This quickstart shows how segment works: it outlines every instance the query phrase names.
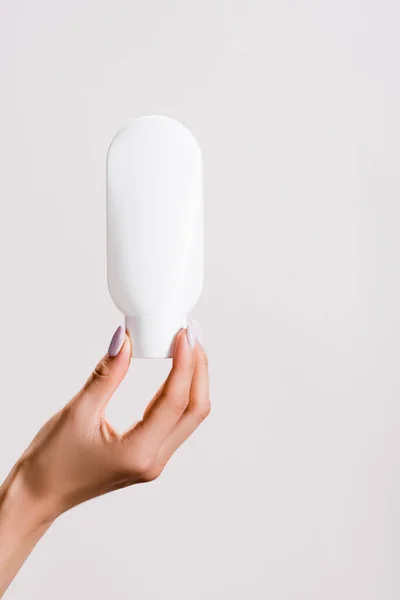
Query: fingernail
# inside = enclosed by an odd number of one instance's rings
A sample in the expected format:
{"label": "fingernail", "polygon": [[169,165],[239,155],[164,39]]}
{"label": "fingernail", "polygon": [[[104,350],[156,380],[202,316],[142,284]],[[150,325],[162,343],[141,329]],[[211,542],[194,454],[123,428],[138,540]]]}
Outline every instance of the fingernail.
{"label": "fingernail", "polygon": [[195,321],[193,321],[188,325],[187,330],[187,337],[189,345],[192,349],[195,347],[196,343],[201,341],[201,329],[199,323]]}
{"label": "fingernail", "polygon": [[108,351],[109,356],[113,357],[117,356],[123,345],[125,337],[125,329],[120,325],[115,332],[112,338],[109,346]]}

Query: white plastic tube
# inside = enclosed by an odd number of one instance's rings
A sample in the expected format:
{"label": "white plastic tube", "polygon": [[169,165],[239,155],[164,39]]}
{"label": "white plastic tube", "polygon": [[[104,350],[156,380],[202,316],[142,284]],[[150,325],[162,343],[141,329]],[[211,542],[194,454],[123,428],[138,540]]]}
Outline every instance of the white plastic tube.
{"label": "white plastic tube", "polygon": [[146,116],[132,121],[117,134],[110,145],[107,157],[107,258],[108,286],[113,301],[125,316],[125,324],[132,341],[133,356],[142,358],[171,357],[173,339],[179,329],[187,325],[187,315],[200,297],[203,278],[203,205],[201,152],[194,136],[186,127],[172,119],[159,116]]}

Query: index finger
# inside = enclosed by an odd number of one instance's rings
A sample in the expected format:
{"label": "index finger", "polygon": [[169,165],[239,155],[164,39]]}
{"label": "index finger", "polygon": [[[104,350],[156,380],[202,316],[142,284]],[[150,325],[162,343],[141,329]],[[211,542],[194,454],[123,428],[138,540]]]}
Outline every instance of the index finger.
{"label": "index finger", "polygon": [[146,410],[142,420],[130,431],[125,434],[125,439],[133,437],[144,446],[157,451],[182,416],[189,402],[190,390],[196,365],[195,354],[189,342],[195,342],[190,324],[187,330],[183,329],[178,334],[175,343],[172,368],[159,394]]}

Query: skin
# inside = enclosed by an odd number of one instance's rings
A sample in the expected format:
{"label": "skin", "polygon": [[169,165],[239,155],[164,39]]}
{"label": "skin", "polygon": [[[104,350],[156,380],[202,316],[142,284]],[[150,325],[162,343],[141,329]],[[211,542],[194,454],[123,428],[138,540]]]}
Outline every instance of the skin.
{"label": "skin", "polygon": [[0,489],[0,598],[5,591],[36,544],[59,515],[75,506],[90,499],[117,489],[139,483],[152,481],[160,475],[171,456],[209,414],[210,408],[207,357],[201,345],[197,342],[192,349],[185,330],[181,330],[176,337],[172,368],[166,380],[147,407],[142,419],[123,434],[117,433],[104,417],[106,406],[128,371],[131,354],[131,342],[127,335],[116,357],[106,355],[98,364],[86,384],[71,401],[45,424],[16,464]]}

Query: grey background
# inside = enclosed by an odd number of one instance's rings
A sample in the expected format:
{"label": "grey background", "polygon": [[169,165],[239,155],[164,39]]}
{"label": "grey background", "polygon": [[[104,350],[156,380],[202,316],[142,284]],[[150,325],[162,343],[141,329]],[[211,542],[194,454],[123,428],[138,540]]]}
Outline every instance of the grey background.
{"label": "grey background", "polygon": [[[3,478],[41,424],[76,392],[104,351],[121,317],[107,296],[105,251],[105,153],[116,130],[133,116],[156,113],[178,118],[193,130],[204,152],[206,215],[205,292],[192,315],[201,323],[210,359],[213,413],[199,432],[178,452],[159,481],[102,497],[65,514],[41,541],[8,592],[9,600],[90,598],[155,599],[246,598],[284,600],[390,600],[400,596],[400,391],[399,374],[400,302],[399,247],[400,138],[399,9],[396,1],[185,1],[71,0],[67,2],[3,0],[0,5],[0,205],[1,339],[0,470]],[[117,427],[125,427],[138,416],[168,370],[168,362],[137,362],[110,406],[109,417]]]}

